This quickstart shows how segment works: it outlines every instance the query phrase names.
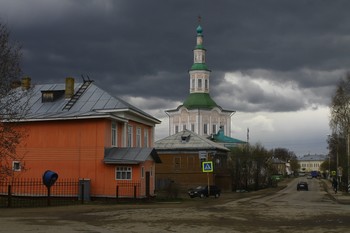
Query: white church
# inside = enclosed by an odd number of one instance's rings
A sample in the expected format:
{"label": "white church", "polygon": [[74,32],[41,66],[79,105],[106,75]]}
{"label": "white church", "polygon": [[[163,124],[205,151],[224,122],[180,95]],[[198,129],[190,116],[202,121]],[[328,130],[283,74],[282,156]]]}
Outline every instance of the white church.
{"label": "white church", "polygon": [[203,46],[203,31],[201,26],[198,26],[196,30],[197,34],[196,41],[196,45],[193,51],[194,63],[189,71],[190,85],[189,94],[183,104],[174,109],[165,111],[169,118],[169,136],[187,129],[192,131],[199,135],[206,137],[217,134],[219,131],[230,137],[231,131],[231,117],[236,111],[224,109],[217,104],[210,96],[210,76],[211,70],[209,70],[206,64],[206,50]]}

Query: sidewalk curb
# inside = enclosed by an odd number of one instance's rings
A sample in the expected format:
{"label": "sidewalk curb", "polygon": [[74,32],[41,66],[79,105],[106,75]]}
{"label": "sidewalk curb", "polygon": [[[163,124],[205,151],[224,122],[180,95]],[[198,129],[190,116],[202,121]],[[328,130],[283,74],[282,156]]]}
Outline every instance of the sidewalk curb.
{"label": "sidewalk curb", "polygon": [[342,192],[338,192],[338,194],[335,194],[332,187],[330,182],[327,180],[322,179],[323,185],[325,190],[331,198],[335,201],[340,204],[350,204],[350,195],[344,194]]}

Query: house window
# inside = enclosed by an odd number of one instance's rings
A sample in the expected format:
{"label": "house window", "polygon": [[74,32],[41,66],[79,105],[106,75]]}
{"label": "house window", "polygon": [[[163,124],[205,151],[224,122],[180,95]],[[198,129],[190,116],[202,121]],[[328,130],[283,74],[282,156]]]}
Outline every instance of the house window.
{"label": "house window", "polygon": [[117,146],[117,126],[115,121],[112,121],[111,132],[111,145],[113,146]]}
{"label": "house window", "polygon": [[145,129],[144,132],[144,145],[145,147],[149,147],[148,131],[148,130],[149,129]]}
{"label": "house window", "polygon": [[128,125],[128,138],[127,147],[132,147],[132,143],[133,144],[132,142],[133,134],[132,130],[133,132],[133,127],[130,125]]}
{"label": "house window", "polygon": [[116,167],[116,180],[131,180],[132,178],[132,167],[121,166],[117,166],[119,167]]}
{"label": "house window", "polygon": [[141,167],[141,178],[144,178],[144,167]]}
{"label": "house window", "polygon": [[12,165],[13,169],[13,171],[21,171],[21,165],[19,161],[13,161]]}
{"label": "house window", "polygon": [[53,92],[43,92],[42,95],[42,102],[53,102],[54,96],[53,97]]}
{"label": "house window", "polygon": [[179,126],[177,124],[175,127],[175,133],[178,133],[179,131]]}
{"label": "house window", "polygon": [[205,90],[208,90],[208,81],[209,80],[205,79]]}
{"label": "house window", "polygon": [[203,134],[204,132],[204,134],[208,134],[208,124],[204,124]]}
{"label": "house window", "polygon": [[136,147],[141,147],[141,128],[138,127],[136,130]]}

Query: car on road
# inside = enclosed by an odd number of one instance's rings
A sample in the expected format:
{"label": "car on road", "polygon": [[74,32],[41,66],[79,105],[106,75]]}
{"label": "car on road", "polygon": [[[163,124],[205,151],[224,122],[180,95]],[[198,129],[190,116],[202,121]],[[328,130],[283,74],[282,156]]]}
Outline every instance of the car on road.
{"label": "car on road", "polygon": [[210,185],[209,191],[210,193],[210,195],[208,195],[208,186],[199,186],[195,188],[191,189],[188,190],[188,193],[191,198],[199,197],[202,198],[206,197],[213,196],[216,198],[218,198],[221,194],[221,189],[218,187],[214,185]]}
{"label": "car on road", "polygon": [[304,181],[300,181],[299,183],[298,181],[297,187],[297,191],[303,190],[308,191],[308,183]]}

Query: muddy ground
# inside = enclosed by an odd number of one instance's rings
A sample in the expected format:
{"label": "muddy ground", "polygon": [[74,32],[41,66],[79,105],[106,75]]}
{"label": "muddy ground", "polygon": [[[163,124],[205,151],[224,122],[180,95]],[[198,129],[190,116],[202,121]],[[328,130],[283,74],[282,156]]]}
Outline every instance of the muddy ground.
{"label": "muddy ground", "polygon": [[[203,199],[198,198],[192,199],[185,197],[177,202],[155,202],[132,204],[89,204],[74,206],[22,209],[1,209],[0,218],[1,232],[50,232],[54,233],[85,232],[99,232],[103,233],[116,232],[238,232],[306,232],[310,233],[323,232],[348,232],[350,228],[350,211],[349,206],[339,205],[329,198],[321,186],[316,193],[297,193],[293,191],[293,195],[299,195],[300,203],[295,201],[289,192],[281,190],[282,183],[279,188],[264,189],[256,192],[242,193],[223,193],[221,197],[217,199],[212,197]],[[320,195],[316,202],[310,201],[304,202],[303,197],[307,195],[316,195]]]}

